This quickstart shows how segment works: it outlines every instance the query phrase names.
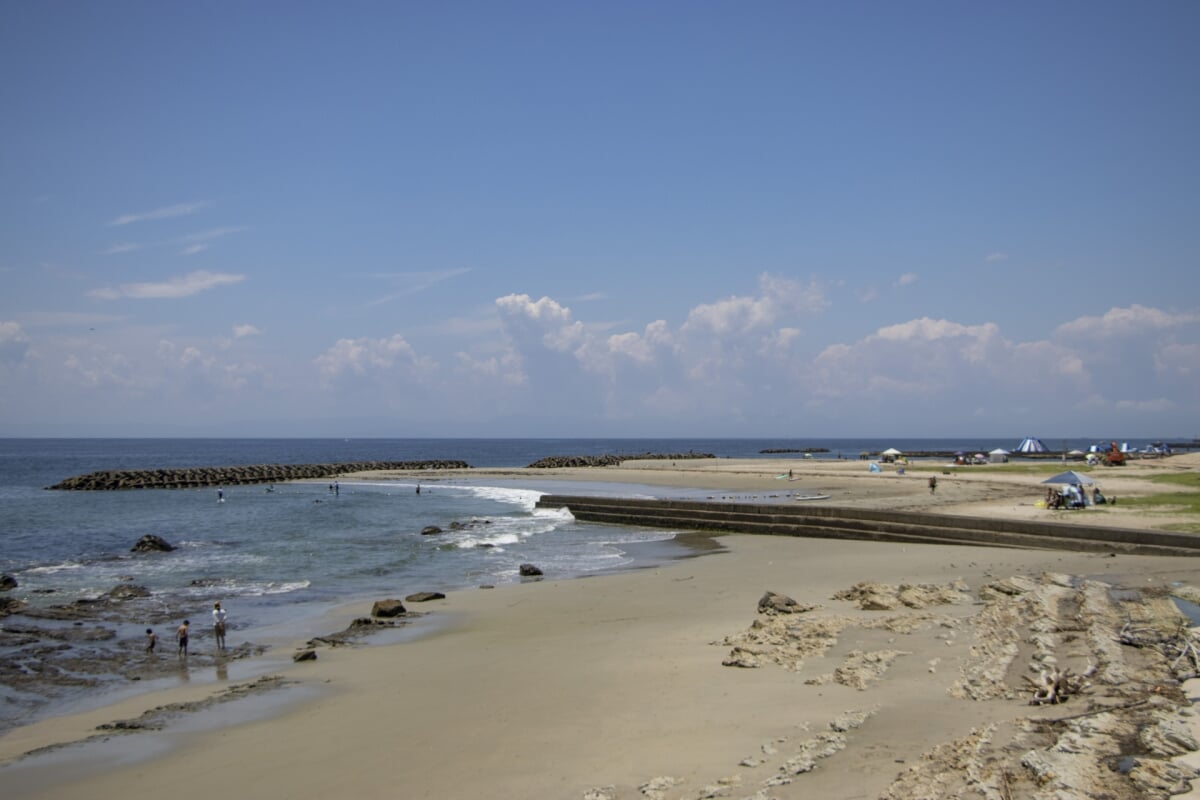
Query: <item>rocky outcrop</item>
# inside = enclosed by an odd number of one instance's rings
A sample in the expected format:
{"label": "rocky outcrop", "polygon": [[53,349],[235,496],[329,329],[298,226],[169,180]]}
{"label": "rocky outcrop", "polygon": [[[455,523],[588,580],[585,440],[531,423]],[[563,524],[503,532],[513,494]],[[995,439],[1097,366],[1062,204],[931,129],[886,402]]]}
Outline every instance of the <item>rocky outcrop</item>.
{"label": "rocky outcrop", "polygon": [[422,528],[421,535],[426,536],[431,535],[435,535],[439,534],[443,532],[442,528],[435,525],[430,525]]}
{"label": "rocky outcrop", "polygon": [[520,577],[535,577],[543,575],[543,571],[538,567],[532,564],[526,563],[520,565],[519,570]]}
{"label": "rocky outcrop", "polygon": [[0,591],[10,591],[18,587],[18,582],[15,577],[5,574],[0,576]]}
{"label": "rocky outcrop", "polygon": [[158,535],[148,534],[140,538],[131,549],[131,552],[168,552],[174,550],[174,546]]}
{"label": "rocky outcrop", "polygon": [[372,617],[387,618],[397,617],[407,612],[401,601],[394,599],[377,600],[373,605],[371,613]]}
{"label": "rocky outcrop", "polygon": [[321,464],[279,464],[140,470],[115,470],[95,472],[66,479],[48,488],[54,490],[72,490],[81,491],[156,488],[174,489],[229,485],[271,483],[310,479],[326,479],[353,472],[388,470],[426,470],[467,469],[471,466],[463,461],[434,460],[402,462],[348,462]]}
{"label": "rocky outcrop", "polygon": [[550,456],[529,464],[527,468],[553,468],[617,466],[626,461],[637,460],[672,460],[705,459],[716,458],[713,454],[689,452],[685,453],[651,453],[618,455],[614,454],[581,456]]}
{"label": "rocky outcrop", "polygon": [[406,602],[426,602],[439,599],[445,599],[446,595],[440,592],[427,591],[410,594],[404,598]]}

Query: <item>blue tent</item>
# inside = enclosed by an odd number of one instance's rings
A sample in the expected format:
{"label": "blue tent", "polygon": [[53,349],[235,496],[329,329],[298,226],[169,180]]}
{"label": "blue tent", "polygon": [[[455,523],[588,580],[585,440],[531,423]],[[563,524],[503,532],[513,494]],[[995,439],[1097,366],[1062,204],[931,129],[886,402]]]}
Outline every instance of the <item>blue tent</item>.
{"label": "blue tent", "polygon": [[1024,439],[1015,449],[1014,452],[1019,453],[1044,453],[1049,452],[1048,448],[1037,438],[1032,437]]}

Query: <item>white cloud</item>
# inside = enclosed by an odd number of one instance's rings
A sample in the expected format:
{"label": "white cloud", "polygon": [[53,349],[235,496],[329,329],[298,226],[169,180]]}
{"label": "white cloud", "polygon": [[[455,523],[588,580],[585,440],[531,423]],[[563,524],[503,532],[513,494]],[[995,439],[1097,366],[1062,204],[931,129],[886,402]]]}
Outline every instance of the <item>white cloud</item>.
{"label": "white cloud", "polygon": [[198,202],[171,205],[145,212],[133,213],[121,215],[110,222],[110,226],[119,226],[146,221],[190,215],[203,208],[207,204]]}
{"label": "white cloud", "polygon": [[208,245],[206,244],[196,243],[198,244],[193,244],[186,247],[180,252],[180,255],[188,256],[198,254],[208,249]]}
{"label": "white cloud", "polygon": [[410,344],[401,335],[397,334],[385,339],[374,339],[363,337],[354,339],[342,338],[314,360],[324,379],[330,380],[343,376],[373,376],[378,377],[397,372],[412,376],[434,367],[430,360],[418,356]]}
{"label": "white cloud", "polygon": [[88,292],[89,296],[105,300],[113,300],[122,298],[141,299],[176,299],[186,297],[224,285],[240,283],[246,279],[244,275],[213,273],[206,271],[196,271],[186,275],[155,283],[150,282],[126,284],[113,288],[102,288]]}
{"label": "white cloud", "polygon": [[1167,398],[1157,398],[1148,400],[1121,400],[1116,403],[1116,407],[1119,411],[1143,414],[1157,414],[1172,411],[1177,407],[1173,401]]}
{"label": "white cloud", "polygon": [[118,254],[136,251],[142,248],[143,245],[137,243],[127,242],[115,244],[103,251],[105,255],[109,255]]}
{"label": "white cloud", "polygon": [[20,361],[24,358],[30,347],[30,341],[23,331],[19,323],[12,321],[0,321],[0,363],[12,364]]}
{"label": "white cloud", "polygon": [[914,284],[918,279],[918,275],[912,272],[908,272],[901,275],[897,280],[895,284],[898,287],[902,287]]}
{"label": "white cloud", "polygon": [[984,257],[984,261],[990,263],[994,263],[1006,261],[1008,258],[1008,254],[1001,252],[991,252]]}
{"label": "white cloud", "polygon": [[1170,329],[1193,324],[1200,323],[1200,313],[1192,312],[1176,313],[1134,304],[1125,308],[1114,307],[1100,317],[1092,316],[1081,317],[1061,325],[1057,329],[1057,333],[1067,336],[1107,337],[1122,336]]}
{"label": "white cloud", "polygon": [[251,336],[259,335],[263,332],[258,328],[251,324],[241,324],[233,326],[233,333],[235,338],[241,338]]}
{"label": "white cloud", "polygon": [[369,277],[386,281],[397,287],[396,291],[391,292],[371,300],[366,306],[372,307],[391,302],[399,298],[412,295],[426,290],[440,283],[471,272],[471,268],[454,268],[452,269],[395,273],[378,273],[369,275]]}

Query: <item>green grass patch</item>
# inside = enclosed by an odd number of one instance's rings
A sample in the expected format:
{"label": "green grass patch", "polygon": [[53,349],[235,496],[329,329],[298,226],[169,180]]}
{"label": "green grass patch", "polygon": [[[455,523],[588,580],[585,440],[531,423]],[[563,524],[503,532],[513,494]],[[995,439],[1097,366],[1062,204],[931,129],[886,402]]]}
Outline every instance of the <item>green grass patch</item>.
{"label": "green grass patch", "polygon": [[1120,505],[1172,513],[1191,514],[1200,514],[1200,492],[1172,492],[1154,494],[1141,497],[1119,497],[1118,501]]}
{"label": "green grass patch", "polygon": [[1182,472],[1178,473],[1172,473],[1149,476],[1147,480],[1158,483],[1197,489],[1200,490],[1200,472]]}
{"label": "green grass patch", "polygon": [[954,474],[976,474],[983,473],[1021,475],[1050,476],[1067,470],[1071,470],[1097,478],[1104,476],[1101,468],[1091,468],[1085,464],[1069,463],[1065,465],[1060,463],[1032,464],[991,464],[962,466],[916,462],[907,465],[907,472],[950,472]]}

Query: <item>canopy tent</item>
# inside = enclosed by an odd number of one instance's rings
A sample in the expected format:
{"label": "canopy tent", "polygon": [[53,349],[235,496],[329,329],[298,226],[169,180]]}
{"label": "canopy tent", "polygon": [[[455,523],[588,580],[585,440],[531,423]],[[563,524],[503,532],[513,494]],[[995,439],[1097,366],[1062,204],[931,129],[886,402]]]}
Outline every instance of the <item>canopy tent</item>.
{"label": "canopy tent", "polygon": [[1095,481],[1085,474],[1079,473],[1073,470],[1069,470],[1055,475],[1043,481],[1042,484],[1059,484],[1082,485],[1089,485],[1094,483]]}
{"label": "canopy tent", "polygon": [[1049,452],[1048,448],[1042,443],[1040,439],[1030,437],[1025,439],[1016,447],[1015,452],[1022,453],[1044,453]]}
{"label": "canopy tent", "polygon": [[888,455],[892,456],[901,455],[903,452],[895,448],[889,448],[886,450],[882,451],[881,455]]}
{"label": "canopy tent", "polygon": [[989,452],[989,456],[988,460],[992,463],[1007,463],[1010,452],[1002,448],[997,448]]}

